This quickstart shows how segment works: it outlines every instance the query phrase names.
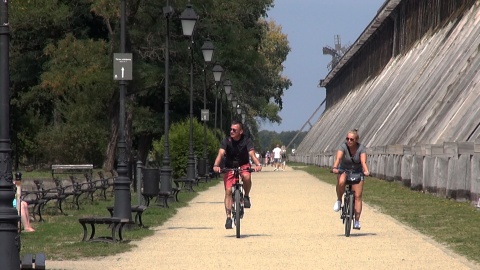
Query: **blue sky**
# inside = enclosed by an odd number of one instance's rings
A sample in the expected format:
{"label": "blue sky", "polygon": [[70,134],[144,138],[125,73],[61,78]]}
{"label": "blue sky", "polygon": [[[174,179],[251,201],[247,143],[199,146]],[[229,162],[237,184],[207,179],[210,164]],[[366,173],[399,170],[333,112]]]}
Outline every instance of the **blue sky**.
{"label": "blue sky", "polygon": [[[284,65],[286,70],[282,73],[291,80],[293,85],[283,95],[283,109],[279,115],[283,119],[281,124],[262,123],[260,130],[268,130],[277,132],[299,130],[309,119],[325,98],[325,88],[318,88],[319,80],[325,78],[328,73],[327,65],[331,60],[331,56],[322,54],[322,48],[326,46],[335,47],[334,35],[339,35],[342,45],[354,43],[359,36],[372,20],[385,0],[275,0],[275,5],[268,13],[268,20],[272,20],[282,27],[282,32],[287,35],[291,50]],[[323,110],[322,107],[309,122],[313,126]],[[310,127],[308,123],[302,131],[308,131]]]}

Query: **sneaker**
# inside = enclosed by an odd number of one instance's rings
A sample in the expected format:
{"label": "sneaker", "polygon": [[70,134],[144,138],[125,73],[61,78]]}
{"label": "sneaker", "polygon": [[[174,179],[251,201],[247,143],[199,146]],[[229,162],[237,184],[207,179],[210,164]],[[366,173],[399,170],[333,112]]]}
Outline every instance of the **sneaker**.
{"label": "sneaker", "polygon": [[360,230],[361,228],[360,222],[359,221],[355,221],[354,224],[353,229]]}
{"label": "sneaker", "polygon": [[225,225],[226,230],[227,229],[232,229],[232,219],[227,217]]}
{"label": "sneaker", "polygon": [[244,196],[244,208],[250,208],[251,206],[250,197],[248,196]]}
{"label": "sneaker", "polygon": [[341,201],[337,200],[334,205],[333,209],[336,213],[337,212],[341,209]]}
{"label": "sneaker", "polygon": [[274,171],[277,171],[279,169],[275,168]]}

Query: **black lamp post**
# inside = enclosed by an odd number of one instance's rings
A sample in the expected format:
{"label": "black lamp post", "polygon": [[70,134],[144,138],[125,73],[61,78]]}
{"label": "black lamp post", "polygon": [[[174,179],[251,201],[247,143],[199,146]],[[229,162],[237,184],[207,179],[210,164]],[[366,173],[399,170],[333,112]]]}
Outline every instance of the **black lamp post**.
{"label": "black lamp post", "polygon": [[187,180],[195,180],[195,164],[193,148],[193,46],[194,42],[193,37],[193,33],[198,16],[197,16],[192,7],[193,6],[189,4],[185,10],[182,13],[180,17],[182,24],[183,34],[191,38],[190,51],[191,60],[190,67],[190,125],[189,148],[189,153],[187,165]]}
{"label": "black lamp post", "polygon": [[[220,65],[216,64],[212,69],[216,86],[217,88],[218,86],[218,84],[221,80],[223,73],[224,70],[223,69]],[[217,111],[218,93],[218,89],[215,89],[215,117],[214,122],[215,120],[214,127],[215,132],[217,128]]]}
{"label": "black lamp post", "polygon": [[[226,94],[227,100],[228,102],[229,100],[229,95],[231,95],[232,88],[232,84],[230,80],[228,79],[226,79],[223,83],[224,89]],[[223,113],[222,111],[222,117],[220,118],[223,118]],[[228,125],[227,128],[229,127]],[[223,132],[223,129],[222,130]]]}
{"label": "black lamp post", "polygon": [[[117,146],[118,155],[117,166],[118,177],[114,180],[114,196],[115,194],[114,203],[114,217],[125,218],[132,220],[131,211],[131,203],[130,180],[128,176],[128,165],[126,152],[125,131],[125,106],[126,80],[120,80],[119,83],[120,92],[119,103],[119,136]],[[125,32],[126,16],[126,4],[125,0],[121,0],[121,7],[120,48],[121,53],[125,53],[125,40],[126,36]]]}
{"label": "black lamp post", "polygon": [[[207,108],[206,85],[206,64],[211,62],[213,57],[214,49],[213,43],[212,43],[210,39],[207,39],[201,48],[203,54],[204,60],[204,66],[203,70],[204,76],[204,104],[203,108],[206,113]],[[199,163],[202,167],[202,169],[205,175],[207,175],[209,170],[209,167],[207,153],[207,132],[206,123],[209,119],[206,117],[202,117],[204,130],[204,145],[203,160]]]}
{"label": "black lamp post", "polygon": [[172,189],[171,177],[172,171],[170,160],[169,149],[169,37],[170,39],[169,33],[170,17],[173,12],[173,8],[169,5],[169,1],[167,1],[167,6],[163,7],[163,12],[166,19],[166,28],[165,51],[165,89],[164,112],[164,151],[162,165],[161,170],[160,168],[161,180],[160,191],[164,193],[171,193]]}
{"label": "black lamp post", "polygon": [[9,34],[8,11],[8,1],[0,1],[0,229],[0,260],[2,269],[20,269],[20,258],[19,254],[20,248],[20,239],[17,225],[20,219],[17,210],[12,206],[12,202],[15,196],[13,183],[12,168],[10,132],[10,124],[9,120],[10,110],[9,61]]}

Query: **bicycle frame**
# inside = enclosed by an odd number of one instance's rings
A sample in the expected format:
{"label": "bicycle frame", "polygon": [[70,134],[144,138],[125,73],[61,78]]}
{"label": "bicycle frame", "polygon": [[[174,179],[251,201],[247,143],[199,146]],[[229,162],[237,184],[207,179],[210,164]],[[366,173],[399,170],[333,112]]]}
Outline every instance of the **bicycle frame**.
{"label": "bicycle frame", "polygon": [[349,177],[347,176],[353,171],[345,170],[343,171],[339,171],[339,174],[343,173],[347,173],[346,182],[345,192],[343,198],[342,210],[340,217],[342,221],[345,226],[345,237],[349,237],[350,235],[352,224],[354,221],[355,196],[355,192],[353,191],[352,186],[359,183],[361,181],[348,181]]}
{"label": "bicycle frame", "polygon": [[255,170],[249,169],[243,169],[240,167],[236,167],[238,168],[224,169],[224,171],[233,171],[233,176],[235,179],[235,183],[232,187],[232,215],[233,219],[236,229],[236,238],[240,238],[240,230],[241,222],[240,222],[244,215],[244,200],[243,183],[242,178],[240,174],[241,171],[247,171],[251,172]]}

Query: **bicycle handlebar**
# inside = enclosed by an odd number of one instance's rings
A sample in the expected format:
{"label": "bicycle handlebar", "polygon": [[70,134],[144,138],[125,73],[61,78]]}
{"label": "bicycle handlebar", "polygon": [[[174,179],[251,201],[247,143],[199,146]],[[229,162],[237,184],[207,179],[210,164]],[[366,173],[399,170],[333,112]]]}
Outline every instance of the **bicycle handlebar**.
{"label": "bicycle handlebar", "polygon": [[221,169],[221,172],[224,173],[228,171],[239,171],[237,172],[247,171],[251,173],[251,172],[255,172],[255,169],[249,168],[245,168],[243,169],[240,167],[236,168],[225,168]]}

